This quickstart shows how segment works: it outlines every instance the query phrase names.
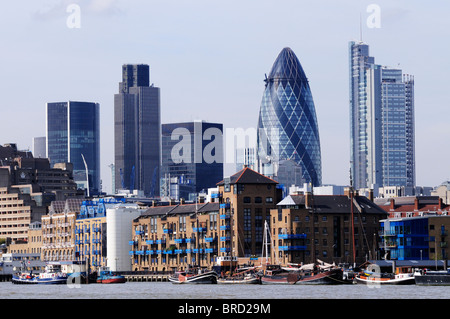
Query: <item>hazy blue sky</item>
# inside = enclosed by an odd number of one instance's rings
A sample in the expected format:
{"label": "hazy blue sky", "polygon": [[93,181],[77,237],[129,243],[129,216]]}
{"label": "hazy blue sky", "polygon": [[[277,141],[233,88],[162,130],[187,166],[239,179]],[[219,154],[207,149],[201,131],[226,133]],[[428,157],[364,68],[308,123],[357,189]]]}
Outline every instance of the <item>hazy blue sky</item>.
{"label": "hazy blue sky", "polygon": [[[118,90],[122,63],[144,63],[150,65],[152,83],[161,88],[162,123],[201,119],[224,124],[225,128],[256,128],[264,84],[263,80],[282,48],[289,47],[296,53],[309,79],[318,118],[322,152],[323,184],[349,184],[349,116],[348,41],[359,40],[361,16],[363,40],[370,45],[370,52],[378,64],[401,67],[404,72],[415,76],[416,144],[417,185],[434,186],[449,178],[450,138],[449,122],[450,90],[449,79],[450,2],[446,0],[421,1],[295,0],[226,0],[69,0],[26,0],[3,3],[0,13],[1,49],[0,54],[1,68],[0,91],[1,104],[0,127],[0,144],[15,142],[22,149],[31,149],[33,136],[45,136],[45,102],[74,100],[98,102],[101,106],[101,157],[104,189],[110,191],[111,176],[108,165],[114,161],[113,139],[113,96]],[[65,11],[70,4],[79,4],[81,28],[69,28],[66,21],[72,13]],[[380,7],[380,28],[369,28],[366,21],[374,13],[365,11],[371,3]]]}

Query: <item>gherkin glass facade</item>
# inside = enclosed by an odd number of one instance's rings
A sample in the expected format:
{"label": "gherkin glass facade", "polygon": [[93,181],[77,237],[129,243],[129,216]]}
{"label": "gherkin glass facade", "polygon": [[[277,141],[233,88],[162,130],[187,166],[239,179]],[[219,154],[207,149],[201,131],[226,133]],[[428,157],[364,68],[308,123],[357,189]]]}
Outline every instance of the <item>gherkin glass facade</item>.
{"label": "gherkin glass facade", "polygon": [[322,181],[321,156],[318,124],[312,94],[304,71],[297,57],[290,48],[284,48],[275,61],[269,75],[265,80],[266,85],[261,104],[259,117],[257,137],[258,159],[259,172],[264,173],[264,167],[268,165],[272,167],[274,179],[276,178],[278,163],[283,160],[293,160],[301,166],[304,182],[317,186],[321,185]]}

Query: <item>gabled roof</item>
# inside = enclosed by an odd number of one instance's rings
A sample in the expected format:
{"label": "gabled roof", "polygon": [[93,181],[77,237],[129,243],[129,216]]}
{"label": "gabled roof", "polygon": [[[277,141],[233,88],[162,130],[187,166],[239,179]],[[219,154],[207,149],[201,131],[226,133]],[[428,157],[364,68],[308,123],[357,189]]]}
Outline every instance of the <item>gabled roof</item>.
{"label": "gabled roof", "polygon": [[[231,176],[230,177],[230,184],[278,184],[278,182],[263,175],[247,167],[238,172]],[[222,180],[221,182],[217,183],[217,185],[224,185],[226,181]]]}

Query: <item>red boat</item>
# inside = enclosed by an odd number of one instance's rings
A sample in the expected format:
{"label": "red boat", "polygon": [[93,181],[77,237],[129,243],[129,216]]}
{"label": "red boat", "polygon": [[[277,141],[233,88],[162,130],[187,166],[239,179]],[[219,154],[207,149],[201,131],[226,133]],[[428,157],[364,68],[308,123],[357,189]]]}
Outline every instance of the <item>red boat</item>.
{"label": "red boat", "polygon": [[125,277],[121,275],[115,273],[104,267],[102,267],[97,278],[97,283],[107,284],[116,283],[124,283],[127,281]]}

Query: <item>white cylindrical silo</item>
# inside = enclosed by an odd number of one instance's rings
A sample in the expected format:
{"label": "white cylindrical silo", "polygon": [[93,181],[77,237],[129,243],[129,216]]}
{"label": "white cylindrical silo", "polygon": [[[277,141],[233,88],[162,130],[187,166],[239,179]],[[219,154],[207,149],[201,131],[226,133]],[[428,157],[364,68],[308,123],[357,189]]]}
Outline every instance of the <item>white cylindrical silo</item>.
{"label": "white cylindrical silo", "polygon": [[131,271],[131,260],[129,254],[130,248],[129,243],[132,239],[132,222],[135,218],[139,217],[142,211],[137,204],[120,204],[106,209],[107,235],[107,265],[111,271]]}

